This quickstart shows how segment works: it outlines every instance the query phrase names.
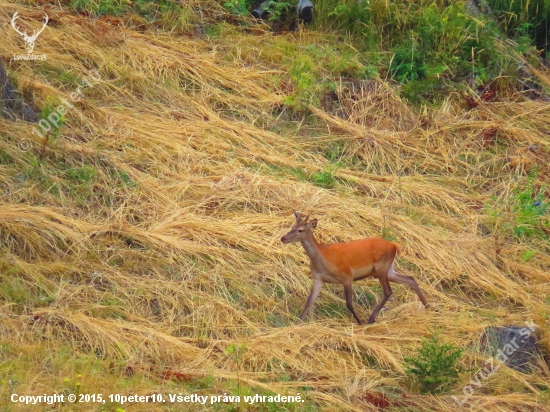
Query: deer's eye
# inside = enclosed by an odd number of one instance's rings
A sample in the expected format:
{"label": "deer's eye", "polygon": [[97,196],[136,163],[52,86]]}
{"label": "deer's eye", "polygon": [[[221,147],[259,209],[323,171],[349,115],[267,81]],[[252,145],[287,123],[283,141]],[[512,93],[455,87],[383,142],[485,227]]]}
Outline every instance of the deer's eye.
{"label": "deer's eye", "polygon": [[303,232],[304,230],[303,229],[299,229],[298,232]]}

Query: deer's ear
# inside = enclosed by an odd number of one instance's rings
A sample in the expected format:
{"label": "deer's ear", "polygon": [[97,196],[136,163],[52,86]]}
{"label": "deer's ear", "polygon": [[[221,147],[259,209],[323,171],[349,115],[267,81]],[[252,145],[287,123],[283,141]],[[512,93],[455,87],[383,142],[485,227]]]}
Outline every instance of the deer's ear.
{"label": "deer's ear", "polygon": [[318,227],[317,226],[317,224],[318,220],[316,219],[312,219],[314,220],[309,221],[308,226],[312,228]]}
{"label": "deer's ear", "polygon": [[300,212],[293,211],[295,217],[297,221],[298,221],[302,220],[302,216]]}

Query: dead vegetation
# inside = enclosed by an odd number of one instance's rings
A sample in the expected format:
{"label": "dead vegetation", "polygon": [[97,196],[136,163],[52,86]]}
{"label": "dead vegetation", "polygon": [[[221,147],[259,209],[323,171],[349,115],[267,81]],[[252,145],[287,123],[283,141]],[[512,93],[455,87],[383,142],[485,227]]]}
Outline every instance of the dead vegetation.
{"label": "dead vegetation", "polygon": [[[521,325],[532,319],[540,329],[543,344],[549,351],[550,265],[548,237],[516,237],[505,229],[513,221],[514,190],[524,187],[528,174],[536,170],[536,186],[547,196],[550,125],[549,101],[531,99],[519,94],[469,107],[459,93],[451,93],[440,107],[418,110],[401,100],[394,87],[381,80],[341,81],[333,95],[337,108],[310,106],[311,115],[297,118],[284,103],[289,71],[278,55],[299,46],[325,42],[325,33],[248,34],[221,24],[222,36],[209,37],[112,25],[49,4],[50,17],[55,23],[42,33],[36,48],[48,54],[45,62],[5,61],[9,73],[34,93],[37,107],[45,107],[48,98],[67,98],[92,68],[102,77],[68,113],[59,138],[43,148],[28,123],[0,118],[0,365],[2,404],[13,393],[27,394],[74,391],[76,383],[81,393],[187,393],[218,394],[229,391],[306,394],[308,401],[289,410],[453,411],[458,408],[451,395],[461,396],[469,375],[451,393],[435,397],[412,392],[402,364],[428,334],[427,326],[440,325],[445,339],[465,348],[464,367],[475,368],[486,358],[474,346],[486,326]],[[311,286],[305,254],[299,246],[283,246],[278,239],[292,223],[292,209],[319,217],[318,238],[324,242],[348,241],[362,237],[384,235],[407,247],[398,269],[415,277],[433,307],[426,310],[408,289],[399,286],[374,325],[357,327],[347,313],[340,288],[324,289],[308,323],[295,325]],[[494,411],[549,411],[548,367],[542,360],[530,375],[503,368],[470,398],[482,409]],[[355,284],[355,309],[366,319],[374,304],[375,281]],[[4,26],[2,45],[7,57],[22,51],[20,37]],[[23,16],[31,10],[13,2],[0,1],[0,16],[5,22],[18,9]],[[127,410],[178,410],[179,405],[135,405]],[[333,188],[322,188],[311,175],[329,173],[334,179]],[[32,150],[24,152],[17,145],[23,138],[32,140]],[[501,207],[502,213],[491,215],[486,206]],[[9,410],[29,410],[10,403]],[[59,410],[76,410],[68,403]],[[188,410],[205,410],[198,404]]]}

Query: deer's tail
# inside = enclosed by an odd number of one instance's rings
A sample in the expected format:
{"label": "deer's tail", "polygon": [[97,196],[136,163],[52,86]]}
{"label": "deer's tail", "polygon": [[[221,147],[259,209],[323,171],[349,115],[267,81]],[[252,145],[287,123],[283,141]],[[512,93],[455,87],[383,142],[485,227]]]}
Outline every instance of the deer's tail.
{"label": "deer's tail", "polygon": [[398,256],[402,255],[402,254],[404,250],[404,248],[400,245],[398,243],[392,242],[395,246],[397,251],[396,256]]}

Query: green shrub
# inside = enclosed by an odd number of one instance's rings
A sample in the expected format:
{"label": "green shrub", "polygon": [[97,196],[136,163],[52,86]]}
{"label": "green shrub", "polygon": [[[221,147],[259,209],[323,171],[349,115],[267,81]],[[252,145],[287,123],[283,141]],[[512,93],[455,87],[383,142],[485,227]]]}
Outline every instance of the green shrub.
{"label": "green shrub", "polygon": [[411,21],[412,27],[393,49],[393,55],[390,66],[390,74],[395,80],[405,84],[402,95],[414,103],[421,98],[434,98],[444,90],[445,79],[459,80],[468,77],[476,79],[482,84],[488,83],[511,65],[510,59],[492,46],[493,38],[498,31],[489,21],[482,26],[467,17],[463,2],[459,2],[445,8],[438,7],[435,3],[420,10],[418,19]]}
{"label": "green shrub", "polygon": [[405,359],[407,363],[406,370],[418,384],[422,393],[440,393],[446,390],[454,383],[459,380],[458,374],[464,370],[458,366],[462,353],[462,349],[456,347],[451,343],[443,343],[439,338],[440,332],[436,327],[434,330],[430,330],[432,336],[422,342],[421,346],[417,351],[416,355]]}
{"label": "green shrub", "polygon": [[[470,15],[465,1],[450,2],[421,0],[413,2],[406,0],[396,0],[389,2],[382,0],[363,1],[359,4],[352,0],[319,0],[316,4],[318,18],[315,24],[319,27],[327,26],[350,34],[355,39],[354,46],[366,53],[362,63],[367,66],[377,59],[382,74],[387,71],[390,77],[402,84],[402,96],[415,103],[425,100],[437,101],[446,96],[451,82],[461,82],[466,78],[473,80],[476,86],[486,86],[497,78],[506,77],[513,86],[520,74],[512,52],[505,51],[513,48],[516,53],[534,54],[529,35],[533,28],[526,24],[515,26],[516,44],[510,43],[499,48],[495,46],[495,40],[502,37],[498,24],[491,19],[475,18]],[[540,2],[550,0],[534,0]]]}

